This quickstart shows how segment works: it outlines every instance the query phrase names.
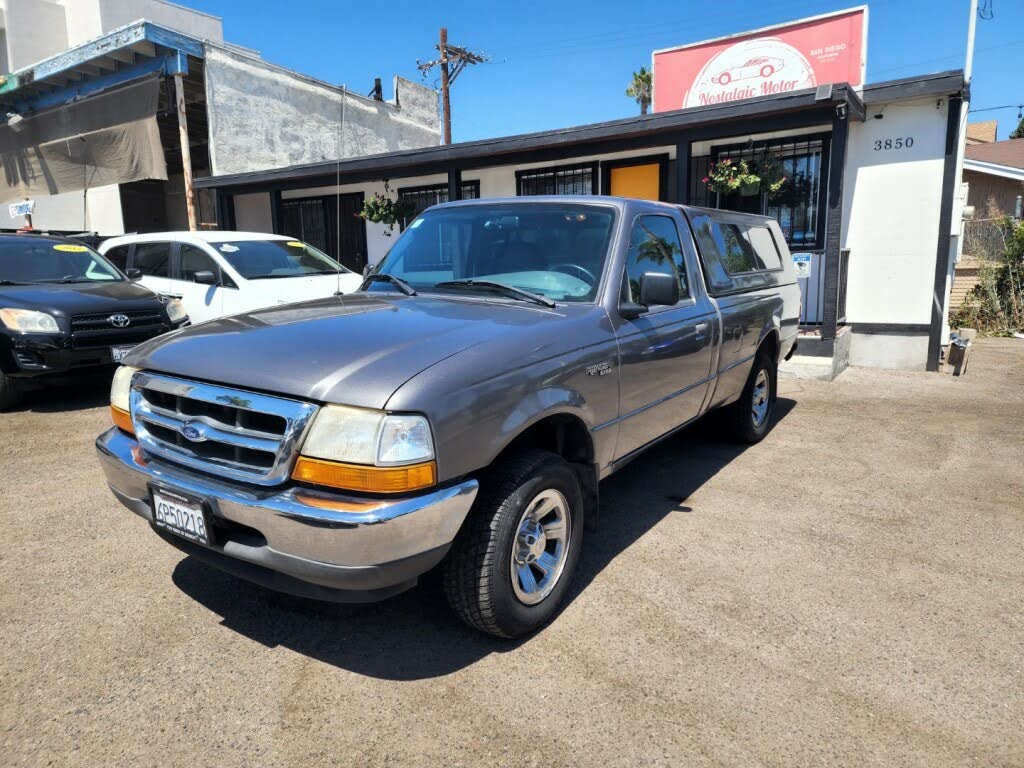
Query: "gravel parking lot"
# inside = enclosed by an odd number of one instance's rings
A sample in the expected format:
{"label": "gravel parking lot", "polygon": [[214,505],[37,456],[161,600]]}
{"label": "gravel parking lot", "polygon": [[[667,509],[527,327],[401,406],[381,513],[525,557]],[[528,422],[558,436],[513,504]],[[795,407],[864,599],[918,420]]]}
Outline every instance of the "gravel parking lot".
{"label": "gravel parking lot", "polygon": [[91,442],[107,425],[106,382],[37,394],[15,413],[0,416],[0,520],[4,526],[0,556],[0,665],[2,762],[7,765],[128,766],[417,765],[832,765],[1024,765],[1024,340],[985,340],[975,347],[966,377],[850,370],[834,382],[783,380],[779,424],[763,444],[746,450],[716,440],[714,428],[702,424],[662,445],[602,485],[602,530],[590,535],[570,601],[554,624],[521,643],[485,638],[458,624],[429,584],[377,606],[333,606],[268,593],[184,558],[114,500],[102,480]]}

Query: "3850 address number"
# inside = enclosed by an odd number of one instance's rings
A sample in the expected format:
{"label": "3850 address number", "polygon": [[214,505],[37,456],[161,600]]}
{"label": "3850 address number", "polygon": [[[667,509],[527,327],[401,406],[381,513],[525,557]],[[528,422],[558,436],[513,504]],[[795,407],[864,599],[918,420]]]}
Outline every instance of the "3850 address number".
{"label": "3850 address number", "polygon": [[913,137],[903,137],[889,138],[874,140],[874,151],[884,151],[899,150],[913,147],[914,141]]}

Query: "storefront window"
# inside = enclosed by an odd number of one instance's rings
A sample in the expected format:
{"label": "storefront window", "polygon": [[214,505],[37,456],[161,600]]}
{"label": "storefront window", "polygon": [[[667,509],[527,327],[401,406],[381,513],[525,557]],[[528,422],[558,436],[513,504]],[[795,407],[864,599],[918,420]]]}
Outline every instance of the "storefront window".
{"label": "storefront window", "polygon": [[521,196],[544,195],[596,195],[596,162],[587,164],[535,169],[517,172],[517,194]]}
{"label": "storefront window", "polygon": [[[438,184],[411,188],[403,188],[398,190],[399,199],[409,205],[410,213],[400,223],[402,230],[417,216],[431,206],[449,201],[448,184]],[[461,200],[478,199],[480,195],[480,181],[464,181],[461,185]]]}
{"label": "storefront window", "polygon": [[824,198],[822,165],[823,150],[828,138],[819,136],[798,139],[755,143],[736,147],[718,147],[710,160],[716,162],[726,157],[745,161],[754,168],[768,158],[786,180],[776,193],[763,188],[728,194],[709,192],[707,203],[718,208],[765,215],[776,218],[790,247],[805,249],[821,248],[824,244],[824,212],[821,204]]}

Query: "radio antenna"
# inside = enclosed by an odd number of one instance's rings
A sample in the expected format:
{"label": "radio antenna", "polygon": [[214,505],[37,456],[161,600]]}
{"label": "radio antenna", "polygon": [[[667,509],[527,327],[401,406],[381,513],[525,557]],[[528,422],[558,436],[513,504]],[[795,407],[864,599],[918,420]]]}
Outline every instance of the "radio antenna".
{"label": "radio antenna", "polygon": [[[340,199],[340,168],[343,152],[347,94],[347,87],[343,84],[341,88],[341,120],[339,125],[336,167],[336,203],[335,207],[336,233],[335,247],[337,255],[336,260],[338,264],[336,290],[336,296],[343,297],[341,282],[342,269],[340,260],[341,252],[340,232],[341,228],[340,219],[341,214]],[[342,297],[341,302],[344,306],[344,301]]]}

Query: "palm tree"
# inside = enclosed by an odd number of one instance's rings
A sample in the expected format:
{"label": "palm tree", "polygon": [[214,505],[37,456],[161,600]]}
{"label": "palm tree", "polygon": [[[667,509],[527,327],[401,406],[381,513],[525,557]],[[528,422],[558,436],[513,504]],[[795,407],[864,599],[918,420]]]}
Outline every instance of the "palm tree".
{"label": "palm tree", "polygon": [[635,99],[640,106],[640,111],[641,115],[646,115],[652,100],[653,85],[652,82],[652,73],[642,66],[639,71],[632,72],[632,81],[625,92],[625,96]]}

